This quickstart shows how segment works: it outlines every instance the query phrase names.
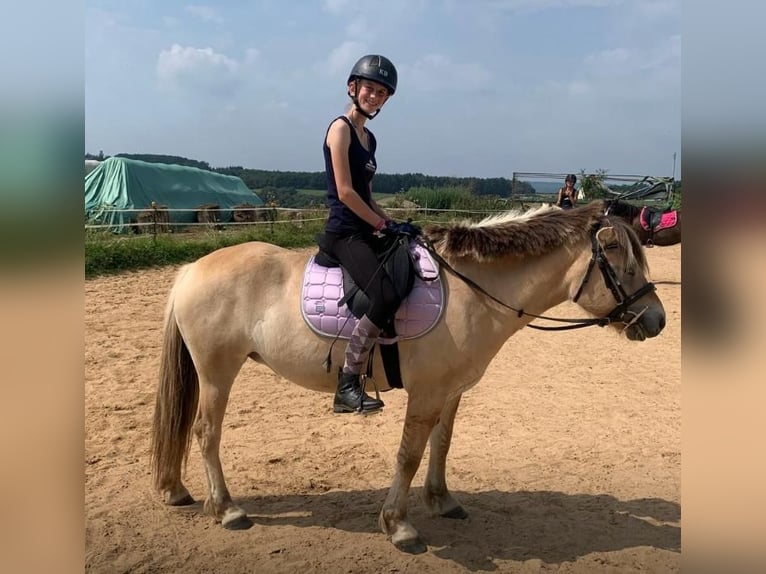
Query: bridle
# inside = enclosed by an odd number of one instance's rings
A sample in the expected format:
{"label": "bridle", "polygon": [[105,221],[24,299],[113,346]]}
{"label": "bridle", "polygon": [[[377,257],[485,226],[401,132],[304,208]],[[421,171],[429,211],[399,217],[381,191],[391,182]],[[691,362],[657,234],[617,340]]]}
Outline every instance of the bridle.
{"label": "bridle", "polygon": [[[580,297],[589,279],[593,269],[597,263],[607,286],[617,302],[617,306],[604,318],[607,324],[619,321],[624,323],[626,329],[636,322],[649,307],[645,307],[638,313],[631,311],[628,307],[645,295],[656,290],[654,282],[648,282],[631,294],[626,293],[613,268],[598,241],[598,234],[600,230],[600,224],[596,224],[590,236],[592,252],[592,256],[584,277],[572,301],[576,303]],[[628,315],[634,315],[627,323],[623,320]],[[542,329],[543,328],[529,325],[531,327]]]}
{"label": "bridle", "polygon": [[[597,223],[593,227],[590,234],[592,254],[588,267],[577,291],[572,301],[577,302],[590,278],[594,268],[598,265],[606,285],[614,296],[617,304],[611,312],[602,318],[573,319],[552,317],[530,313],[507,304],[488,292],[474,281],[453,268],[445,259],[438,254],[432,244],[421,236],[416,239],[437,261],[441,265],[458,277],[475,290],[502,306],[515,312],[519,318],[524,316],[556,322],[568,323],[563,326],[541,326],[529,324],[527,326],[534,329],[552,331],[567,330],[597,325],[602,327],[615,322],[620,322],[624,324],[626,329],[638,321],[649,307],[644,307],[640,312],[636,313],[627,308],[637,300],[656,289],[654,283],[648,282],[631,294],[627,294],[598,241],[598,234],[601,229],[601,224]],[[630,319],[626,321],[627,315],[633,315]]]}

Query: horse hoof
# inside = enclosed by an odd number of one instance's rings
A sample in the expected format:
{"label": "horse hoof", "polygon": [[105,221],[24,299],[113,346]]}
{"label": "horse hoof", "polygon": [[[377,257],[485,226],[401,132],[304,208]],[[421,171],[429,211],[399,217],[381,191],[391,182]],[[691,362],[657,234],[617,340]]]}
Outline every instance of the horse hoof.
{"label": "horse hoof", "polygon": [[237,513],[229,518],[225,517],[222,521],[222,526],[228,530],[246,530],[253,526],[253,522],[245,513],[240,511],[242,513]]}
{"label": "horse hoof", "polygon": [[413,554],[419,554],[423,553],[427,551],[427,546],[419,537],[414,539],[398,542],[394,542],[395,547],[399,550],[406,553]]}
{"label": "horse hoof", "polygon": [[170,506],[185,506],[190,505],[195,503],[194,498],[190,494],[186,494],[186,495],[178,499],[169,499],[166,504]]}
{"label": "horse hoof", "polygon": [[186,488],[182,487],[179,489],[168,489],[163,492],[163,498],[166,505],[171,506],[184,506],[194,504],[195,501]]}
{"label": "horse hoof", "polygon": [[441,517],[453,519],[465,519],[469,516],[462,506],[458,506],[442,514],[441,513]]}

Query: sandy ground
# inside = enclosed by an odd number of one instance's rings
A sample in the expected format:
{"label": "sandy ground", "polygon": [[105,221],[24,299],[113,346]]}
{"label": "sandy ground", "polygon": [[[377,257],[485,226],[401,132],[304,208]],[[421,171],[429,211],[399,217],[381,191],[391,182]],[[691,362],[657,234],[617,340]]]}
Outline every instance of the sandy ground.
{"label": "sandy ground", "polygon": [[[224,424],[222,458],[230,490],[256,523],[250,530],[229,533],[200,511],[205,489],[202,461],[195,443],[186,472],[186,485],[199,502],[187,508],[166,508],[151,488],[148,453],[164,303],[176,269],[169,267],[86,281],[85,398],[85,454],[86,570],[90,572],[316,572],[329,573],[468,572],[675,572],[680,566],[681,245],[647,249],[651,270],[667,312],[667,329],[657,338],[637,344],[597,327],[561,333],[525,330],[511,337],[490,366],[483,380],[464,396],[456,422],[447,475],[449,486],[471,516],[465,521],[426,517],[419,499],[425,464],[412,482],[410,517],[429,546],[429,552],[415,556],[399,553],[378,529],[377,518],[388,488],[402,426],[406,396],[403,391],[387,392],[385,413],[369,418],[331,413],[331,396],[303,390],[249,361],[235,383]],[[559,316],[579,316],[579,310],[569,302],[554,309]]]}

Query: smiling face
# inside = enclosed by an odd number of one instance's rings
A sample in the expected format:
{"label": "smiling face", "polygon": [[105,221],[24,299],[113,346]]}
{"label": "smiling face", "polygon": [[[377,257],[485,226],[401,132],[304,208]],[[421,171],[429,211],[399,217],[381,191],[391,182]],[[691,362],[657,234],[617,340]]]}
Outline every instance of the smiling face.
{"label": "smiling face", "polygon": [[[356,95],[359,106],[366,112],[371,114],[380,109],[389,97],[389,92],[387,88],[381,84],[367,79],[359,79],[357,82],[351,81],[348,86],[349,92],[352,96]],[[358,94],[355,94],[355,90],[358,85]]]}

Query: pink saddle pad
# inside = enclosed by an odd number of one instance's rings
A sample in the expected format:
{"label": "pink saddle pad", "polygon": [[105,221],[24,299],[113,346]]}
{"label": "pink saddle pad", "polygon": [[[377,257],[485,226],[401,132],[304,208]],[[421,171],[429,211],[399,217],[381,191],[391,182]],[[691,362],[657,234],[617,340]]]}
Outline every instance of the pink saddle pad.
{"label": "pink saddle pad", "polygon": [[[330,268],[317,264],[312,255],[305,268],[302,291],[302,314],[309,327],[318,334],[332,337],[349,338],[358,321],[351,313],[346,305],[338,305],[344,294],[342,270],[338,267]],[[381,342],[388,343],[401,339],[409,339],[421,336],[431,330],[441,317],[443,310],[443,287],[437,264],[423,247],[416,244],[412,250],[420,274],[426,281],[416,277],[412,291],[403,301],[395,316],[396,339],[381,339]]]}
{"label": "pink saddle pad", "polygon": [[[676,209],[662,214],[660,222],[654,230],[655,232],[660,230],[674,227],[677,223],[678,213]],[[645,211],[647,207],[644,207],[640,215],[639,219],[643,228],[648,231],[649,229],[646,223]]]}

